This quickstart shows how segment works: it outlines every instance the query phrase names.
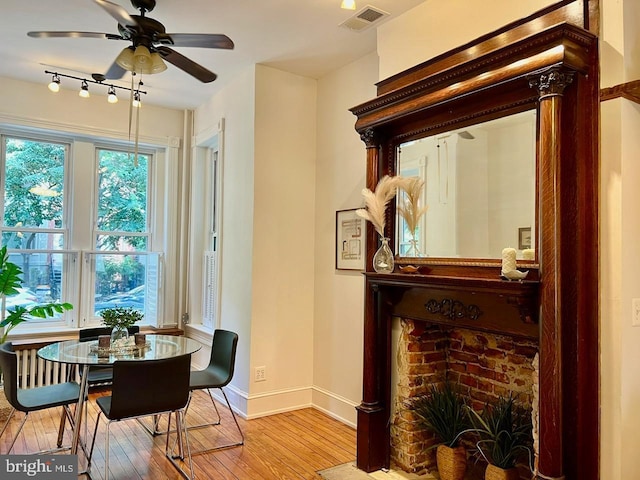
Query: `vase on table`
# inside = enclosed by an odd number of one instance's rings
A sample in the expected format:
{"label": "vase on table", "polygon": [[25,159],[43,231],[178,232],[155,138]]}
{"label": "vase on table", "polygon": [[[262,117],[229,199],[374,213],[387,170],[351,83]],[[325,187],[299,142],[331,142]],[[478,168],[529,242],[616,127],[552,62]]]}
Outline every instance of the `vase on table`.
{"label": "vase on table", "polygon": [[389,238],[385,237],[380,237],[381,244],[379,248],[374,255],[373,260],[373,266],[374,270],[378,273],[392,273],[394,269],[394,257],[393,253],[390,248],[389,243]]}
{"label": "vase on table", "polygon": [[409,247],[405,254],[405,256],[410,257],[420,257],[421,253],[418,244],[418,240],[417,240],[415,232],[412,232],[412,236],[410,241],[409,239]]}
{"label": "vase on table", "polygon": [[126,343],[129,337],[129,333],[127,328],[123,326],[114,326],[111,333],[111,345],[122,345]]}

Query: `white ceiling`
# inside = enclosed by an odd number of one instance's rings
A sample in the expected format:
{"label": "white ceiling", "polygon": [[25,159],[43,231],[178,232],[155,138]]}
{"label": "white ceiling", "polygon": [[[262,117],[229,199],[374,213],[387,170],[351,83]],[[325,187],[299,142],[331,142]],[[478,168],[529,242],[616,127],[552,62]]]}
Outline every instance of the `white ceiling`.
{"label": "white ceiling", "polygon": [[[204,84],[170,64],[165,72],[144,78],[145,90],[149,93],[142,99],[149,103],[175,108],[194,108],[202,104],[227,82],[248,66],[258,63],[312,78],[318,78],[375,50],[376,34],[374,27],[357,33],[338,25],[368,5],[386,11],[391,15],[377,25],[414,7],[425,0],[372,0],[367,3],[357,0],[357,11],[342,10],[338,0],[158,0],[155,9],[146,15],[161,22],[169,33],[225,33],[235,42],[235,50],[227,50],[175,47],[177,51],[219,75],[214,83]],[[118,33],[116,21],[102,8],[92,0],[52,0],[42,1],[0,0],[0,76],[47,84],[51,78],[43,73],[45,69],[76,76],[87,76],[92,73],[104,73],[128,42],[89,38],[32,38],[27,36],[27,31],[74,31]],[[131,14],[139,14],[128,0],[110,0],[122,6]],[[79,89],[79,82],[62,78],[62,88]],[[130,87],[129,74],[114,84]]]}

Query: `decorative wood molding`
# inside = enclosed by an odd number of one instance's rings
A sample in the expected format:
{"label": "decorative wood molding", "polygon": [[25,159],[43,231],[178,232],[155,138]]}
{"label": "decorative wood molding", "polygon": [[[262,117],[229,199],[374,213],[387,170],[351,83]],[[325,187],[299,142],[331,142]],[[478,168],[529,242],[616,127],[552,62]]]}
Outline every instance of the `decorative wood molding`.
{"label": "decorative wood molding", "polygon": [[636,80],[634,81],[628,82],[611,87],[604,88],[600,90],[600,101],[602,102],[617,98],[622,98],[640,104],[640,80]]}

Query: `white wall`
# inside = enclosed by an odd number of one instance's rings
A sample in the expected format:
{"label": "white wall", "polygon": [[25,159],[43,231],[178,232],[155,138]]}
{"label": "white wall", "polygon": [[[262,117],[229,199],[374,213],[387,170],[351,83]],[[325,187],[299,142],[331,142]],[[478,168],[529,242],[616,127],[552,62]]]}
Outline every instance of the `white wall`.
{"label": "white wall", "polygon": [[315,406],[355,426],[356,416],[355,406],[362,400],[362,387],[364,280],[359,271],[335,270],[335,211],[363,206],[361,191],[365,186],[366,156],[365,146],[354,128],[356,117],[347,109],[375,97],[378,65],[377,56],[373,53],[320,79],[318,83],[318,138],[316,180],[315,263],[315,299],[313,333],[313,377],[314,387],[313,402]]}
{"label": "white wall", "polygon": [[497,0],[474,1],[468,0],[449,0],[445,2],[437,0],[427,0],[423,3],[378,27],[378,53],[380,57],[380,80],[389,77],[497,29],[511,22],[527,16],[546,6],[556,2],[556,0],[529,0],[525,1]]}
{"label": "white wall", "polygon": [[[194,111],[194,133],[196,138],[209,138],[210,133],[223,117],[225,121],[224,164],[223,189],[224,195],[221,230],[222,234],[221,243],[222,252],[220,281],[222,289],[219,301],[221,305],[221,328],[235,331],[239,336],[235,373],[232,388],[235,398],[231,399],[242,412],[246,412],[246,401],[250,387],[249,371],[251,344],[251,317],[252,275],[254,196],[254,164],[255,68],[251,67],[243,72],[217,95]],[[198,205],[191,205],[196,210]]]}
{"label": "white wall", "polygon": [[248,412],[251,417],[311,405],[313,347],[314,235],[316,136],[316,81],[258,64],[256,68],[256,78],[253,245],[253,271],[251,345],[251,373],[256,366],[266,366],[266,381],[251,383],[251,398]]}
{"label": "white wall", "polygon": [[[58,93],[52,93],[46,88],[49,78],[43,77],[43,83],[32,83],[0,77],[0,121],[62,131],[92,135],[99,134],[105,137],[121,140],[129,140],[129,103],[124,97],[116,104],[109,104],[105,96],[94,93],[87,99],[80,98],[76,90],[61,89]],[[181,139],[183,131],[183,111],[158,107],[145,103],[143,95],[143,106],[140,112],[140,142],[165,145],[173,138]],[[132,143],[135,136],[131,136]]]}
{"label": "white wall", "polygon": [[[206,138],[221,118],[225,119],[222,232],[221,315],[221,327],[237,332],[240,338],[236,361],[236,372],[232,385],[236,405],[248,418],[306,406],[311,404],[313,300],[314,201],[316,133],[316,81],[256,64],[194,113],[194,129],[197,138]],[[254,382],[253,373],[256,366],[266,366],[266,382]]]}
{"label": "white wall", "polygon": [[[640,281],[635,273],[640,266],[640,255],[637,248],[640,232],[640,220],[637,214],[640,201],[640,170],[637,159],[640,143],[637,133],[640,128],[640,105],[625,100],[617,99],[602,103],[601,110],[601,270],[601,451],[601,479],[619,479],[634,478],[640,470],[640,457],[636,454],[640,441],[637,433],[640,428],[640,414],[637,408],[640,397],[640,384],[637,373],[637,366],[640,361],[640,352],[637,347],[640,341],[640,328],[632,326],[632,298],[640,298]],[[640,60],[637,55],[639,43],[640,7],[635,0],[605,0],[601,6],[601,87],[607,87],[640,78]]]}

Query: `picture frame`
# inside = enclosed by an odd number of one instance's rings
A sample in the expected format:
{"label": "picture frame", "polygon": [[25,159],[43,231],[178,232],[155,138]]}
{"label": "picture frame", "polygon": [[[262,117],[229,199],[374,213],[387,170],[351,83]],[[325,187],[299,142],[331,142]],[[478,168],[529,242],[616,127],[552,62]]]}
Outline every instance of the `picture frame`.
{"label": "picture frame", "polygon": [[518,250],[530,249],[532,244],[531,239],[531,227],[522,227],[518,229]]}
{"label": "picture frame", "polygon": [[336,210],[335,257],[335,268],[338,270],[364,270],[365,248],[365,220],[356,214],[356,209]]}

